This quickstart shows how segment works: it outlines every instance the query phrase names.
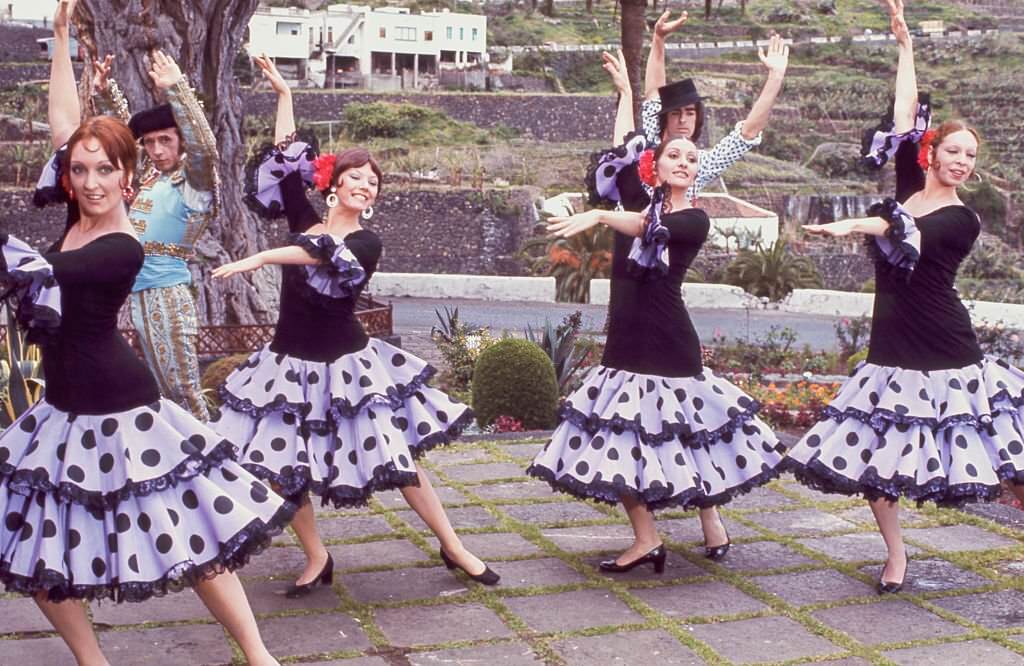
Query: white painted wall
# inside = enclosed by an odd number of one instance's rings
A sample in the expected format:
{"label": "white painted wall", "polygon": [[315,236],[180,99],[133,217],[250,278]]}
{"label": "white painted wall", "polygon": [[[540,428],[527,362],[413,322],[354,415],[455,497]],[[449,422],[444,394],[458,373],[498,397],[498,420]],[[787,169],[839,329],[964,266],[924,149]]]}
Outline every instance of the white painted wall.
{"label": "white painted wall", "polygon": [[426,274],[412,273],[374,273],[371,290],[375,297],[453,298],[495,301],[525,301],[551,303],[556,300],[556,286],[554,277],[528,277]]}

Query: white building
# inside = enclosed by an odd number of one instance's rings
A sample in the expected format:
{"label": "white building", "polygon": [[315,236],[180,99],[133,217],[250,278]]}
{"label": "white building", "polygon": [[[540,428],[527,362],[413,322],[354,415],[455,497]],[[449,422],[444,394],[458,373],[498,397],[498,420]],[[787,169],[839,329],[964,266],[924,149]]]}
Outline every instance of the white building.
{"label": "white building", "polygon": [[359,86],[374,89],[393,89],[407,87],[421,87],[437,77],[441,69],[469,67],[486,60],[486,16],[445,11],[413,14],[408,9],[393,7],[374,8],[358,5],[337,4],[318,11],[295,8],[277,8],[259,7],[248,25],[247,48],[250,55],[265,54],[272,57],[288,78],[299,81],[310,80],[321,86]]}
{"label": "white building", "polygon": [[779,218],[775,213],[728,194],[720,193],[701,193],[695,206],[707,212],[711,222],[708,242],[718,247],[735,250],[750,247],[759,241],[766,246],[773,244],[779,238]]}

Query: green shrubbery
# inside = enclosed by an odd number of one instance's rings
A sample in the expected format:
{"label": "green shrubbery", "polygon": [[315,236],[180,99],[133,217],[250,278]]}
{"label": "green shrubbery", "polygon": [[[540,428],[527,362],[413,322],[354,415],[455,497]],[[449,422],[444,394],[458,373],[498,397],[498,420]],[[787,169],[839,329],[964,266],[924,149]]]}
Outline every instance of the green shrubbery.
{"label": "green shrubbery", "polygon": [[472,384],[472,405],[479,425],[483,427],[490,425],[500,416],[508,416],[518,421],[527,429],[544,429],[552,427],[555,423],[559,392],[554,366],[546,353],[537,345],[527,340],[507,338],[498,341],[481,352],[476,362]]}
{"label": "green shrubbery", "polygon": [[754,250],[741,250],[736,257],[725,269],[724,282],[741,287],[747,292],[774,302],[780,301],[797,288],[822,287],[822,281],[815,265],[808,257],[794,255],[788,249],[786,241],[780,239],[768,247],[757,244]]}

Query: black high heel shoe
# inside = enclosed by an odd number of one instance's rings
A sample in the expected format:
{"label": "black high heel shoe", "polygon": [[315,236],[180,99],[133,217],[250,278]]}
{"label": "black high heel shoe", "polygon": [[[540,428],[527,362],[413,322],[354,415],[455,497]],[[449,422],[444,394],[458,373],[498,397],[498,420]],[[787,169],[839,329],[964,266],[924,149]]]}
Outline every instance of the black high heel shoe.
{"label": "black high heel shoe", "polygon": [[876,588],[878,595],[893,594],[901,592],[906,579],[906,575],[909,568],[909,559],[906,559],[906,564],[903,579],[898,582],[890,582],[884,581],[883,577],[885,572],[886,566],[883,566]]}
{"label": "black high heel shoe", "polygon": [[726,537],[726,542],[723,544],[715,546],[709,546],[705,545],[705,557],[713,561],[719,561],[723,559],[729,551],[731,545],[731,541],[729,537],[728,532],[723,526],[723,531],[725,531]]}
{"label": "black high heel shoe", "polygon": [[440,556],[448,570],[452,570],[457,568],[461,570],[473,580],[484,585],[492,586],[497,584],[500,580],[500,576],[485,564],[485,569],[482,573],[475,575],[471,574],[451,559],[442,547],[439,550]]}
{"label": "black high heel shoe", "polygon": [[615,559],[603,561],[598,565],[601,571],[612,573],[622,573],[627,572],[642,564],[650,563],[653,565],[655,573],[660,574],[664,572],[667,555],[667,551],[663,544],[653,549],[644,555],[627,564],[619,565]]}
{"label": "black high heel shoe", "polygon": [[318,583],[327,586],[332,585],[334,564],[331,554],[328,552],[326,563],[320,572],[311,582],[304,584],[294,584],[285,591],[286,598],[299,598],[308,595],[314,590]]}

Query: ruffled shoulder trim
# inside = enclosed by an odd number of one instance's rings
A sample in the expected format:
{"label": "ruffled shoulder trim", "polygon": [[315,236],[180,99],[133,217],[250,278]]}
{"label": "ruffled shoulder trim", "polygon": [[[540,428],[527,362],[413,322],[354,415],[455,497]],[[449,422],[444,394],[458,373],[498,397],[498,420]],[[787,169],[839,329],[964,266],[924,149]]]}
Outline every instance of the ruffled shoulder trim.
{"label": "ruffled shoulder trim", "polygon": [[869,237],[866,241],[870,253],[875,260],[902,274],[907,280],[920,259],[921,235],[914,218],[894,198],[888,198],[871,206],[868,210],[868,215],[882,217],[889,225],[884,236]]}
{"label": "ruffled shoulder trim", "polygon": [[38,207],[42,207],[53,204],[65,204],[69,202],[69,198],[63,182],[65,174],[63,169],[64,159],[67,149],[66,143],[53,154],[45,164],[38,180],[33,196],[33,204]]}
{"label": "ruffled shoulder trim", "polygon": [[294,133],[283,141],[277,144],[267,143],[260,147],[246,164],[244,181],[245,201],[249,208],[266,219],[275,219],[284,215],[284,203],[280,188],[281,181],[287,176],[293,173],[299,173],[306,187],[313,187],[313,162],[319,154],[319,147],[315,134],[306,130],[301,130]]}
{"label": "ruffled shoulder trim", "polygon": [[20,327],[31,332],[33,342],[40,342],[39,336],[52,334],[59,328],[61,317],[61,299],[59,287],[53,273],[53,267],[40,253],[16,237],[0,233],[0,299],[10,306]]}
{"label": "ruffled shoulder trim", "polygon": [[869,168],[878,169],[885,165],[888,160],[894,157],[900,145],[907,141],[917,143],[928,129],[931,121],[931,112],[930,95],[926,93],[919,93],[918,105],[914,126],[911,130],[901,133],[894,132],[894,123],[891,112],[881,120],[878,126],[872,129],[866,130],[862,138],[862,163]]}
{"label": "ruffled shoulder trim", "polygon": [[621,199],[616,180],[619,173],[627,167],[638,162],[640,155],[648,146],[648,141],[642,133],[632,132],[625,137],[624,144],[592,154],[585,178],[588,195],[588,200],[591,205],[614,205],[620,203]]}
{"label": "ruffled shoulder trim", "polygon": [[328,297],[338,299],[348,298],[357,294],[359,289],[367,280],[367,272],[352,251],[344,242],[329,234],[322,234],[313,236],[302,234],[293,234],[290,239],[291,244],[301,247],[312,257],[320,261],[318,265],[304,267],[306,272],[306,282],[317,292]]}

